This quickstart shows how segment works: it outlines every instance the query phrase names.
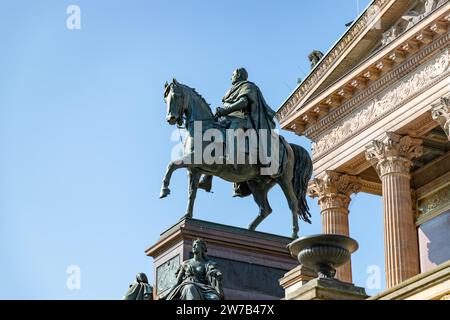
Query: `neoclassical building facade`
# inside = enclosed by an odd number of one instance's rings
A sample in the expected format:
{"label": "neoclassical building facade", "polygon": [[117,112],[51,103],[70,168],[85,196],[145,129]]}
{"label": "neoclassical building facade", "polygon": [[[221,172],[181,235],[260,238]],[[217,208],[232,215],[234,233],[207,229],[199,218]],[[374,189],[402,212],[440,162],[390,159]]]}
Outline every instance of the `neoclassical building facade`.
{"label": "neoclassical building facade", "polygon": [[[277,113],[282,129],[294,132],[311,140],[314,169],[314,177],[309,186],[310,197],[317,198],[321,209],[323,232],[349,235],[349,205],[352,194],[363,192],[382,196],[383,208],[386,290],[372,299],[446,299],[450,291],[450,38],[450,0],[374,0],[365,12],[357,19],[343,36],[315,66],[309,75],[284,102]],[[345,282],[352,282],[351,262],[338,270],[337,277]]]}

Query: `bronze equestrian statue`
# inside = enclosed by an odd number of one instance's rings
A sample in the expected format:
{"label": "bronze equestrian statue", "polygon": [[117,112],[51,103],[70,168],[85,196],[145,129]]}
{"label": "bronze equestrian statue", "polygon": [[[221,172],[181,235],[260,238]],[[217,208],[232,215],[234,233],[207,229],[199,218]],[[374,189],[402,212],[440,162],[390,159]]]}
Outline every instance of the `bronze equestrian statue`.
{"label": "bronze equestrian statue", "polygon": [[[245,69],[241,68],[234,71],[232,78],[232,87],[223,99],[223,105],[213,114],[207,102],[193,89],[173,79],[172,83],[165,85],[164,97],[167,107],[166,121],[171,125],[183,125],[187,132],[187,137],[184,142],[184,156],[180,159],[169,163],[163,182],[160,198],[167,197],[170,193],[169,185],[172,173],[177,169],[187,168],[189,178],[189,194],[187,211],[184,217],[191,218],[193,214],[193,208],[198,187],[210,192],[212,175],[234,183],[234,195],[242,197],[252,195],[259,208],[259,214],[248,227],[253,231],[272,211],[267,198],[268,191],[276,184],[280,185],[285,195],[292,214],[292,238],[298,238],[298,217],[310,223],[310,214],[306,199],[307,186],[312,174],[312,161],[307,151],[300,146],[289,143],[275,132],[274,111],[267,105],[259,88],[247,79],[248,75]],[[236,161],[236,150],[244,150],[245,162]],[[205,160],[204,156],[209,153],[216,161]],[[231,135],[233,140],[227,138]],[[233,137],[230,133],[236,133]]]}

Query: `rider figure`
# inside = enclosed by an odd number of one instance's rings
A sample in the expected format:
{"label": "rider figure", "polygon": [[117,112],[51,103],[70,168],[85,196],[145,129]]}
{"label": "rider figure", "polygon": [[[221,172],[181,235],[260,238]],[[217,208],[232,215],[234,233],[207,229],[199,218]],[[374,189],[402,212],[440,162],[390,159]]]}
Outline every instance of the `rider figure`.
{"label": "rider figure", "polygon": [[[275,127],[274,117],[275,113],[266,103],[259,88],[253,83],[248,80],[248,72],[243,68],[239,68],[234,71],[231,78],[232,86],[222,99],[223,105],[217,108],[215,116],[224,118],[230,122],[229,128],[234,130],[241,129],[245,130],[250,129],[255,129],[257,133],[259,129],[273,130]],[[251,194],[246,183],[234,183],[234,196],[244,197]],[[204,175],[199,184],[199,188],[203,189],[210,193],[212,185],[212,176]]]}
{"label": "rider figure", "polygon": [[243,67],[234,71],[231,77],[232,87],[225,95],[222,100],[223,106],[217,108],[215,113],[216,117],[224,117],[231,122],[230,129],[248,129],[252,128],[248,110],[249,104],[249,100],[247,95],[240,94],[236,95],[236,89],[241,85],[247,82],[248,77],[248,73]]}

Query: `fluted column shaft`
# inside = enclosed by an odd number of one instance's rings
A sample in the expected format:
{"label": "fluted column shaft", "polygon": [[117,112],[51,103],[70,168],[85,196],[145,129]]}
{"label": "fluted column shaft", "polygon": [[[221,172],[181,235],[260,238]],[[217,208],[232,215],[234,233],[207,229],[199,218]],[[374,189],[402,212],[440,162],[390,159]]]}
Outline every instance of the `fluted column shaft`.
{"label": "fluted column shaft", "polygon": [[[348,213],[349,215],[348,205],[350,201],[349,197],[342,195],[338,195],[334,194],[323,197],[318,201],[321,208],[322,224],[322,232],[325,234],[336,234],[349,236],[349,226]],[[345,282],[352,283],[352,278],[351,259],[346,264],[336,270],[336,278]]]}
{"label": "fluted column shaft", "polygon": [[383,215],[385,230],[384,240],[385,244],[386,279],[388,288],[396,285],[419,273],[418,246],[417,231],[415,227],[412,207],[409,175],[405,175],[396,173],[387,174],[382,177],[382,185],[384,205],[384,215]]}
{"label": "fluted column shaft", "polygon": [[417,231],[414,222],[414,215],[412,209],[412,204],[410,184],[410,169],[412,165],[412,159],[422,154],[421,141],[407,136],[403,137],[392,133],[388,133],[388,141],[384,143],[379,141],[374,141],[366,149],[366,158],[371,161],[378,173],[382,182],[382,186],[384,210],[383,215],[384,227],[386,283],[388,289],[419,273],[419,261]]}
{"label": "fluted column shaft", "polygon": [[[324,234],[337,234],[349,236],[349,222],[348,218],[349,212],[350,194],[359,192],[361,187],[358,178],[329,171],[322,177],[312,180],[309,186],[309,195],[314,198],[319,197],[318,203],[321,208],[322,224],[322,230]],[[352,278],[351,261],[336,270],[336,278],[345,282],[352,283]]]}

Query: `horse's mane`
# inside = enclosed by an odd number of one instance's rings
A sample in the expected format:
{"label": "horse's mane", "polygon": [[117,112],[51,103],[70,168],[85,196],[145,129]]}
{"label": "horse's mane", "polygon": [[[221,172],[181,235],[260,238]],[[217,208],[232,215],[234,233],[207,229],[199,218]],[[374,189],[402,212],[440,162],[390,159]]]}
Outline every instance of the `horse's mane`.
{"label": "horse's mane", "polygon": [[213,116],[212,109],[211,111],[210,105],[211,104],[207,103],[203,96],[199,93],[197,92],[195,88],[192,88],[184,84],[180,84],[182,83],[178,84],[180,85],[185,89],[189,90],[193,95],[201,100],[207,107],[212,116]]}

